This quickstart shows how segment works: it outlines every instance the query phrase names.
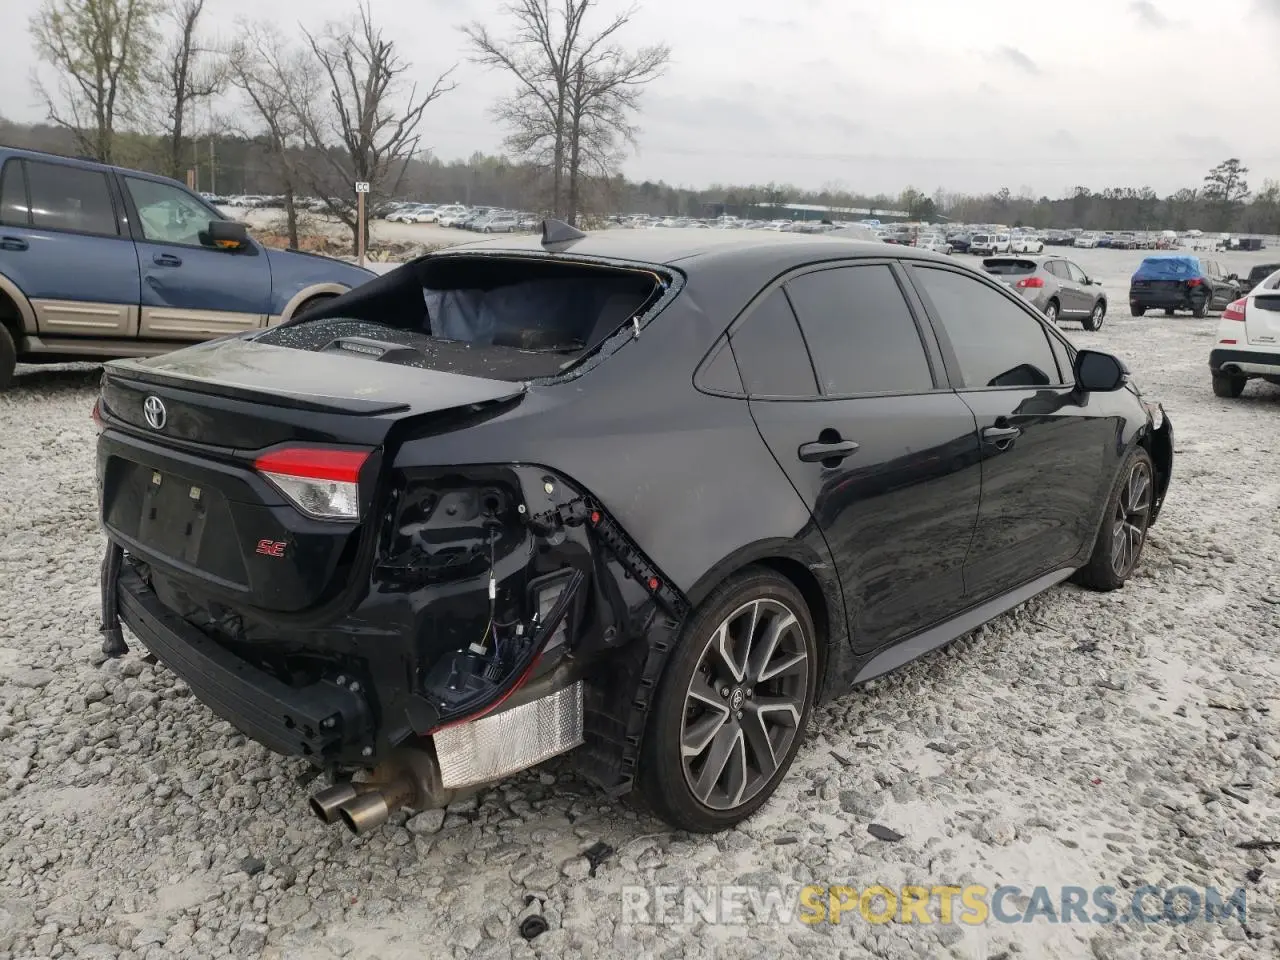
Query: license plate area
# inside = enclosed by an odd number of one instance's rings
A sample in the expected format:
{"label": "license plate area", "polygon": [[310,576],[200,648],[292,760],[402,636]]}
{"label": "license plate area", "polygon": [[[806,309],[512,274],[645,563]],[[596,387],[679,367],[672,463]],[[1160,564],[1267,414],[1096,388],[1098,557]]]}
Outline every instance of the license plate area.
{"label": "license plate area", "polygon": [[224,494],[215,488],[181,474],[112,456],[107,465],[104,511],[104,519],[108,527],[134,542],[156,558],[175,562],[178,566],[205,571],[228,583],[247,587],[247,575],[239,551],[232,512]]}

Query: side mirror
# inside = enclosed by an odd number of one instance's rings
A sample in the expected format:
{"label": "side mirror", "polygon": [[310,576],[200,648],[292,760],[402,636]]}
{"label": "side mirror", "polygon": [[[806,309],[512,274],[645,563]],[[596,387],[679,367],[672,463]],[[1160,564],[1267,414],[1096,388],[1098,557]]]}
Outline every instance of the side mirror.
{"label": "side mirror", "polygon": [[1077,352],[1073,370],[1076,386],[1084,392],[1113,392],[1122,388],[1129,373],[1128,369],[1120,359],[1109,353],[1085,349]]}
{"label": "side mirror", "polygon": [[199,238],[202,245],[229,250],[239,250],[249,246],[248,231],[244,224],[234,221],[224,221],[214,220],[209,223],[207,230],[200,233]]}
{"label": "side mirror", "polygon": [[1095,285],[1102,286],[1102,280],[1095,278],[1091,278],[1089,281],[1090,285]]}

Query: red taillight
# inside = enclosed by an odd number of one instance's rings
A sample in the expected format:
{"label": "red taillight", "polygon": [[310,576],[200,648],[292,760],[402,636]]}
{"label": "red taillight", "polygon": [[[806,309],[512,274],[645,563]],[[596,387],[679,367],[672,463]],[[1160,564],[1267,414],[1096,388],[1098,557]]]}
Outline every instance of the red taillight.
{"label": "red taillight", "polygon": [[94,402],[91,413],[91,417],[97,433],[101,434],[107,427],[101,411],[101,397]]}
{"label": "red taillight", "polygon": [[1037,276],[1033,276],[1022,279],[1017,282],[1016,287],[1020,289],[1035,288],[1044,288],[1044,279]]}
{"label": "red taillight", "polygon": [[1247,299],[1241,298],[1229,304],[1224,310],[1221,316],[1222,320],[1227,320],[1243,322],[1246,320],[1246,313]]}
{"label": "red taillight", "polygon": [[1200,278],[1192,278],[1185,281],[1187,287],[1195,287],[1199,286],[1203,284],[1203,280]]}
{"label": "red taillight", "polygon": [[289,477],[353,483],[358,481],[360,469],[368,458],[370,451],[359,451],[322,448],[286,448],[262,455],[255,460],[255,468],[260,471]]}
{"label": "red taillight", "polygon": [[371,453],[366,450],[357,450],[314,447],[300,447],[274,450],[255,459],[255,468],[300,510],[310,516],[322,519],[358,520],[360,514],[359,473]]}

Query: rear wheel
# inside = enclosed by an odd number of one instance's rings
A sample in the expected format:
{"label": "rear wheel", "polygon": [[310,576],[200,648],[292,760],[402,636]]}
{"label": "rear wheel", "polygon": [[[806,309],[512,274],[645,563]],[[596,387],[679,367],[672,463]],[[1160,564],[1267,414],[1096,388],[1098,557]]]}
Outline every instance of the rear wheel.
{"label": "rear wheel", "polygon": [[1137,305],[1131,304],[1131,313],[1133,317],[1144,317],[1146,313],[1146,308]]}
{"label": "rear wheel", "polygon": [[16,349],[14,341],[9,331],[4,325],[0,323],[0,391],[13,385],[16,365]]}
{"label": "rear wheel", "polygon": [[1099,300],[1094,306],[1091,312],[1082,322],[1084,329],[1088,331],[1096,331],[1102,327],[1105,317],[1106,306],[1104,301]]}
{"label": "rear wheel", "polygon": [[1164,313],[1166,317],[1172,317],[1175,313],[1174,309],[1170,308],[1165,308]]}
{"label": "rear wheel", "polygon": [[1204,318],[1208,316],[1211,304],[1211,296],[1207,295],[1193,305],[1193,315],[1197,318]]}
{"label": "rear wheel", "polygon": [[334,298],[333,295],[318,295],[307,299],[295,309],[290,319],[302,316]]}
{"label": "rear wheel", "polygon": [[1059,305],[1057,301],[1051,299],[1046,306],[1044,312],[1047,320],[1052,324],[1056,324],[1059,316]]}
{"label": "rear wheel", "polygon": [[1217,397],[1234,399],[1240,396],[1247,382],[1247,377],[1221,372],[1215,370],[1212,374],[1212,384],[1213,392]]}
{"label": "rear wheel", "polygon": [[815,630],[805,601],[790,581],[771,571],[754,567],[734,576],[708,598],[686,622],[663,676],[646,728],[638,784],[643,798],[658,815],[677,827],[700,833],[725,829],[747,818],[768,800],[792,762],[812,710],[818,672]]}
{"label": "rear wheel", "polygon": [[1145,449],[1137,446],[1126,460],[1120,474],[1121,480],[1109,499],[1103,521],[1088,563],[1075,574],[1076,582],[1099,591],[1109,591],[1122,587],[1138,565],[1151,517],[1154,494],[1154,471],[1152,461]]}

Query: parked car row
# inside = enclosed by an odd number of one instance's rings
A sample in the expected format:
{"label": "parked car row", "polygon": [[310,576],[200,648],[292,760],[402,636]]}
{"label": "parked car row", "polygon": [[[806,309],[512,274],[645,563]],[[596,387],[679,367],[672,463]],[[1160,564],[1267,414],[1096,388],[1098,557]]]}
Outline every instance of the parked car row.
{"label": "parked car row", "polygon": [[403,202],[391,202],[380,207],[375,213],[389,222],[412,223],[435,223],[441,226],[461,228],[483,233],[509,233],[535,230],[539,221],[535,214],[484,206],[470,207],[460,204],[442,204]]}

